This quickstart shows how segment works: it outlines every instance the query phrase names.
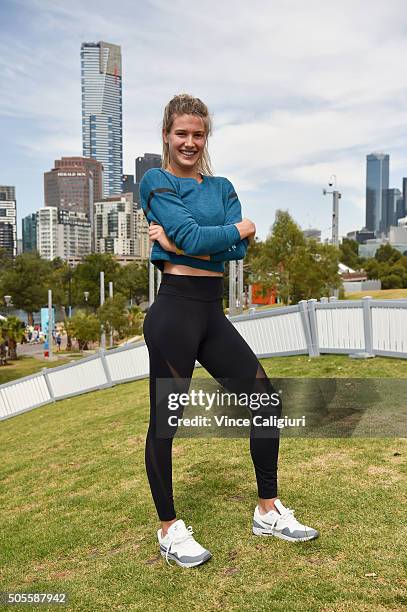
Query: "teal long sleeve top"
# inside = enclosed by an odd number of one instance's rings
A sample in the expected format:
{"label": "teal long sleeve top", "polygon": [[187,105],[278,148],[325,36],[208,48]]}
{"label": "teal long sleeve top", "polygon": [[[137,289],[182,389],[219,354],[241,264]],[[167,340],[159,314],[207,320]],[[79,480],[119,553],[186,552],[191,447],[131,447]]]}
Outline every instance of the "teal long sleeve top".
{"label": "teal long sleeve top", "polygon": [[[231,182],[227,178],[202,175],[204,180],[200,183],[192,178],[178,177],[162,169],[155,168],[147,171],[140,182],[140,193],[141,205],[148,222],[155,222],[162,226],[167,235],[185,254],[178,255],[162,248],[158,241],[154,241],[151,253],[151,262],[163,271],[165,261],[213,271],[224,272],[224,261],[243,259],[248,248],[248,238],[241,240],[239,232],[234,224],[242,221],[241,204]],[[210,261],[195,258],[190,255],[210,255]]]}

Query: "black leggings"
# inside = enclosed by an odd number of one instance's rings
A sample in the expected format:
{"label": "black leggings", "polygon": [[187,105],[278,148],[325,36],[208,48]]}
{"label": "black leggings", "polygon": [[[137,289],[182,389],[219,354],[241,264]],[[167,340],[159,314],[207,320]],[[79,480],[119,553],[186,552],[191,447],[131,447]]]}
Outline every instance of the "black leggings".
{"label": "black leggings", "polygon": [[[175,275],[164,273],[157,297],[146,315],[143,329],[150,360],[150,421],[146,442],[145,457],[147,473],[154,501],[160,521],[169,521],[176,517],[173,498],[172,481],[172,437],[165,438],[157,436],[157,410],[162,409],[157,399],[156,386],[157,379],[180,378],[190,382],[196,359],[215,379],[224,381],[228,379],[261,382],[266,393],[275,393],[274,389],[255,354],[233,325],[224,314],[222,305],[223,287],[223,277]],[[250,450],[257,481],[259,498],[273,498],[277,496],[277,468],[279,444],[278,430],[274,429],[274,437],[250,437]]]}

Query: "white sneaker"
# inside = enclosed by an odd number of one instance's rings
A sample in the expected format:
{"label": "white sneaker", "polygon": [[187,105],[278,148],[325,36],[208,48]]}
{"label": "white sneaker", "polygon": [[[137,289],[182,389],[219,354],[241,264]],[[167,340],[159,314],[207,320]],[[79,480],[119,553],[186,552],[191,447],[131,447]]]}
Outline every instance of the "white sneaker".
{"label": "white sneaker", "polygon": [[193,532],[191,526],[186,528],[184,521],[180,519],[170,526],[165,537],[162,537],[161,529],[157,530],[157,535],[160,546],[161,555],[165,557],[168,564],[170,559],[175,561],[179,566],[188,568],[197,566],[202,564],[209,560],[212,556],[210,552],[201,546],[192,536]]}
{"label": "white sneaker", "polygon": [[253,534],[266,536],[273,535],[281,539],[293,542],[301,542],[311,540],[316,538],[320,535],[318,531],[300,523],[295,519],[293,510],[285,507],[278,498],[273,502],[278,512],[271,510],[266,514],[260,514],[259,507],[256,506],[253,519]]}

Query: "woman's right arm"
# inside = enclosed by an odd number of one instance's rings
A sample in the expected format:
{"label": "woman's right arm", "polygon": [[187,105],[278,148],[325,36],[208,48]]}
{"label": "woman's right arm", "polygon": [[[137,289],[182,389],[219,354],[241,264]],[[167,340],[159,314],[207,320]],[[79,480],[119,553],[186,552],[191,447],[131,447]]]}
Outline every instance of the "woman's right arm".
{"label": "woman's right arm", "polygon": [[186,255],[205,255],[225,250],[247,236],[253,231],[249,221],[245,220],[235,224],[212,226],[201,226],[195,221],[188,208],[179,196],[173,185],[159,169],[152,169],[145,173],[140,184],[141,205],[148,221],[154,221],[163,227],[169,239],[173,241],[179,250],[183,250]]}

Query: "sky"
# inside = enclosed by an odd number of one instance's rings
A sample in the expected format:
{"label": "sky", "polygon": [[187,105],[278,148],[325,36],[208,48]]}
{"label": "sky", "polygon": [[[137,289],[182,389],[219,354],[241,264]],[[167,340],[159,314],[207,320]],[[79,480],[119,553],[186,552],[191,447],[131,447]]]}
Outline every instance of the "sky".
{"label": "sky", "polygon": [[202,99],[208,105],[215,126],[208,144],[215,174],[231,179],[242,203],[243,216],[254,220],[261,241],[269,234],[277,209],[287,209],[301,228],[318,227],[325,238],[331,235],[332,198],[321,193],[333,174],[340,193],[339,232],[341,236],[365,225],[365,194],[366,154],[379,151],[390,154],[390,187],[401,187],[402,177],[407,175],[407,147],[404,136],[407,123],[407,76],[402,66],[407,53],[407,13],[404,0],[262,0],[207,0],[201,4],[183,0],[69,0],[0,0],[0,74],[2,86],[0,101],[0,184],[16,185],[19,237],[21,233],[21,218],[43,206],[43,176],[61,156],[82,155],[81,122],[80,43],[107,41],[121,46],[123,67],[123,125],[124,173],[134,174],[134,159],[145,152],[161,152],[160,128],[164,106],[176,93],[187,92]]}

